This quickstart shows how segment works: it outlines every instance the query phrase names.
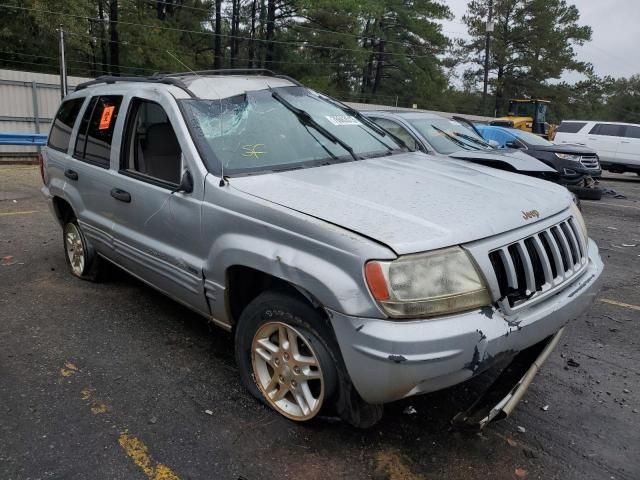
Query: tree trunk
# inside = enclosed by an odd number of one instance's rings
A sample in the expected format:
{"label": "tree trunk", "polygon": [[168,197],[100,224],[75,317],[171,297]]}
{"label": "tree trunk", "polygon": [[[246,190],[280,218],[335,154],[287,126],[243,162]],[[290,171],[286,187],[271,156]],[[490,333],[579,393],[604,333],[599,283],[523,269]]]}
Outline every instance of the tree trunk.
{"label": "tree trunk", "polygon": [[384,67],[384,54],[385,42],[383,38],[384,34],[384,26],[381,20],[380,27],[381,35],[378,44],[377,54],[376,71],[373,85],[372,89],[372,93],[375,94],[380,86]]}
{"label": "tree trunk", "polygon": [[156,1],[156,14],[158,19],[161,20],[165,20],[166,16],[165,2],[163,1]]}
{"label": "tree trunk", "polygon": [[504,66],[500,65],[498,68],[495,92],[496,96],[495,101],[495,115],[499,116],[502,109],[503,99],[503,85],[502,85],[504,74]]}
{"label": "tree trunk", "polygon": [[[363,97],[367,87],[368,82],[367,81],[370,65],[370,61],[368,61],[363,67],[362,71],[361,88],[360,87],[361,98]],[[370,19],[367,19],[366,25],[364,31],[363,39],[362,48],[366,51],[370,42],[367,36],[369,32],[370,23]]]}
{"label": "tree trunk", "polygon": [[109,6],[109,19],[110,41],[110,65],[112,75],[120,76],[119,55],[118,19],[118,0],[111,0]]}
{"label": "tree trunk", "polygon": [[239,8],[239,0],[232,0],[232,7],[231,30],[231,35],[229,39],[230,53],[230,69],[235,67],[236,52],[237,44],[237,23],[236,21],[239,14],[238,10]]}
{"label": "tree trunk", "polygon": [[[259,38],[263,40],[265,39],[266,21],[266,0],[261,0],[260,5],[260,19]],[[258,60],[257,64],[261,69],[264,65],[264,42],[260,42],[259,44],[258,56]]]}
{"label": "tree trunk", "polygon": [[273,41],[275,33],[275,20],[276,4],[276,0],[267,0],[267,22],[266,37],[267,43],[265,59],[265,68],[270,69],[273,67],[274,53],[274,45]]}
{"label": "tree trunk", "polygon": [[104,21],[104,0],[98,0],[98,16],[100,20],[99,31],[100,40],[101,62],[100,70],[101,70],[103,74],[107,74],[108,65],[108,61],[106,35],[106,31]]}
{"label": "tree trunk", "polygon": [[248,55],[248,68],[251,69],[254,67],[255,49],[256,20],[257,0],[253,0],[251,6],[251,16],[250,39]]}
{"label": "tree trunk", "polygon": [[214,41],[214,61],[213,68],[218,69],[222,68],[222,49],[221,36],[222,32],[221,23],[221,10],[222,0],[216,0],[215,5],[215,27],[214,34],[215,32]]}

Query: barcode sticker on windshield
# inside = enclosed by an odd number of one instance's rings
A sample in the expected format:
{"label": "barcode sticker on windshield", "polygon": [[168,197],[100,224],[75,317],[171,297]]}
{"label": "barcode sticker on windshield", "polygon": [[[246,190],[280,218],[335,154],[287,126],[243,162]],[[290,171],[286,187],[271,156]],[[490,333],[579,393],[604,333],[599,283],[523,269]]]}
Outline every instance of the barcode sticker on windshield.
{"label": "barcode sticker on windshield", "polygon": [[360,125],[359,121],[353,117],[348,115],[337,115],[333,116],[326,116],[327,119],[333,124],[337,126],[352,125]]}

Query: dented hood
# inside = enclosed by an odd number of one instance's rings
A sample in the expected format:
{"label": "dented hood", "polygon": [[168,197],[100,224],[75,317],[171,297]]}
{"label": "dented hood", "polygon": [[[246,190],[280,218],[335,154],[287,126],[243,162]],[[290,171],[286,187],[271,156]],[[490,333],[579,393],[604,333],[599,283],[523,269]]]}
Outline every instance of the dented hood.
{"label": "dented hood", "polygon": [[[232,178],[230,183],[233,188],[345,228],[383,243],[400,255],[465,243],[509,231],[548,217],[568,208],[572,199],[566,188],[548,182],[471,163],[454,161],[447,162],[421,153],[405,153],[392,156],[290,171]],[[535,211],[538,215],[526,220],[523,212]]]}

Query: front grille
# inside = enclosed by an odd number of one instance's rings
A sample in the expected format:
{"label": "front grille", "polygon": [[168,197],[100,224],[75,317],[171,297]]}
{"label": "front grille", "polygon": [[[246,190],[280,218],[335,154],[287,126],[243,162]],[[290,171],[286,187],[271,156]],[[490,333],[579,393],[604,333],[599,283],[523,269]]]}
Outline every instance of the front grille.
{"label": "front grille", "polygon": [[583,155],[585,156],[581,156],[580,161],[583,166],[590,169],[598,169],[600,166],[598,158],[596,155]]}
{"label": "front grille", "polygon": [[528,237],[490,252],[489,258],[494,270],[501,296],[501,302],[506,302],[510,308],[519,306],[540,293],[556,287],[567,281],[582,270],[587,263],[586,241],[574,219],[570,218]]}

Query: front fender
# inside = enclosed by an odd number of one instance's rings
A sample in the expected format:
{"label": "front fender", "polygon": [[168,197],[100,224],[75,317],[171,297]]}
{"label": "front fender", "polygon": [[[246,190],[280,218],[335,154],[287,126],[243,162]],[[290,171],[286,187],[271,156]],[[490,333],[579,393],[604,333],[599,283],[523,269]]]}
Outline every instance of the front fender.
{"label": "front fender", "polygon": [[325,307],[339,312],[354,312],[355,316],[364,315],[382,316],[372,300],[363,279],[349,272],[358,261],[354,257],[351,262],[347,260],[343,263],[333,261],[325,256],[321,250],[314,252],[299,249],[274,240],[237,233],[228,233],[219,237],[212,247],[207,263],[209,267],[205,270],[206,286],[209,298],[213,300],[213,317],[225,321],[230,321],[225,303],[226,275],[229,268],[235,266],[244,266],[263,272],[307,291]]}

